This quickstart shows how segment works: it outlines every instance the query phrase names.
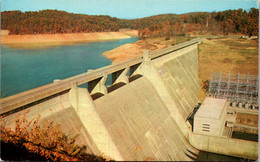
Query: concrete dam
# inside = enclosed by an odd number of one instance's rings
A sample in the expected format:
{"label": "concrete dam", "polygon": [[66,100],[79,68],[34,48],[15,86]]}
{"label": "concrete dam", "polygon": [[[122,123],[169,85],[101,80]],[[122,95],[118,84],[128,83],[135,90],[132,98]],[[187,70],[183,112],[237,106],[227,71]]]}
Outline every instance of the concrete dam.
{"label": "concrete dam", "polygon": [[[144,50],[143,56],[121,63],[112,65],[95,70],[90,70],[85,73],[62,80],[56,79],[53,83],[9,97],[1,99],[1,115],[5,115],[7,126],[14,128],[14,121],[15,117],[18,113],[23,114],[28,108],[31,111],[26,115],[29,120],[40,114],[42,123],[48,119],[60,124],[62,129],[67,135],[72,136],[78,134],[80,135],[76,141],[79,146],[86,146],[86,152],[96,155],[104,154],[111,159],[116,160],[138,161],[149,160],[172,161],[190,161],[196,159],[200,149],[201,150],[207,151],[245,158],[257,159],[258,155],[258,142],[232,139],[224,137],[217,137],[210,135],[193,132],[192,126],[187,120],[198,103],[198,92],[200,87],[198,77],[198,45],[203,39],[196,39],[183,43],[158,51],[152,53],[148,50]],[[109,86],[105,84],[110,76],[111,82]],[[87,83],[87,88],[83,88],[78,86]],[[229,145],[225,145],[225,143],[233,143]]]}

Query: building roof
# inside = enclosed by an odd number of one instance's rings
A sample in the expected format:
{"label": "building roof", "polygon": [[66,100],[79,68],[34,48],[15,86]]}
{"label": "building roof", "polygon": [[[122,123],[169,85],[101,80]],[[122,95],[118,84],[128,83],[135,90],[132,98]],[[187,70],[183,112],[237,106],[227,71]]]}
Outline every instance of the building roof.
{"label": "building roof", "polygon": [[212,118],[219,119],[221,116],[222,112],[223,112],[226,101],[226,99],[210,98],[206,98],[203,103],[200,107],[198,111],[196,112],[195,116],[199,117]]}

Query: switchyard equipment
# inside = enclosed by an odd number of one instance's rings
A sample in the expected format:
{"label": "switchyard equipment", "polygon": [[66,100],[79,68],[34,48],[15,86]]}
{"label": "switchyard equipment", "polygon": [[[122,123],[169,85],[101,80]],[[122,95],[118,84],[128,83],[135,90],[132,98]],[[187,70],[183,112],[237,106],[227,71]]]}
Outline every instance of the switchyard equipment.
{"label": "switchyard equipment", "polygon": [[208,97],[209,96],[217,98],[226,99],[231,103],[232,106],[238,105],[236,106],[240,107],[245,106],[245,108],[258,109],[258,100],[259,80],[257,75],[241,74],[237,73],[239,74],[223,73],[220,72],[216,73],[212,73],[211,75],[211,79],[209,83]]}

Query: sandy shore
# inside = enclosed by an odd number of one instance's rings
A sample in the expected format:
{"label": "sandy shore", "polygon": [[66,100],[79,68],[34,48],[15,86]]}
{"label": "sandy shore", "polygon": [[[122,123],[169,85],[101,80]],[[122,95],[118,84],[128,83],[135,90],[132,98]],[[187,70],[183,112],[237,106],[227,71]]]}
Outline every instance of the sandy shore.
{"label": "sandy shore", "polygon": [[158,50],[164,48],[168,46],[164,45],[163,45],[155,43],[147,43],[146,41],[140,40],[134,43],[129,43],[121,46],[112,50],[104,52],[103,55],[107,58],[113,60],[112,64],[113,63],[119,63],[139,56],[143,54],[143,49],[149,49],[152,51]]}
{"label": "sandy shore", "polygon": [[113,60],[113,63],[117,63],[125,61],[142,55],[144,49],[150,49],[152,52],[158,50],[184,42],[185,42],[191,39],[191,38],[187,37],[177,36],[173,37],[169,38],[171,39],[165,39],[165,37],[151,38],[149,38],[137,41],[138,42],[126,44],[112,50],[111,50],[104,53],[102,54],[109,59]]}
{"label": "sandy shore", "polygon": [[130,31],[122,32],[105,32],[85,33],[81,33],[61,34],[47,34],[27,35],[2,35],[1,38],[1,44],[15,46],[33,46],[39,44],[44,44],[48,45],[53,44],[57,44],[79,42],[100,41],[107,40],[124,39],[133,37],[138,35],[138,31],[134,30]]}
{"label": "sandy shore", "polygon": [[112,50],[108,51],[102,54],[107,58],[113,60],[113,63],[117,63],[125,61],[129,59],[137,57],[141,55],[142,53],[142,49],[138,44],[134,43],[128,43]]}

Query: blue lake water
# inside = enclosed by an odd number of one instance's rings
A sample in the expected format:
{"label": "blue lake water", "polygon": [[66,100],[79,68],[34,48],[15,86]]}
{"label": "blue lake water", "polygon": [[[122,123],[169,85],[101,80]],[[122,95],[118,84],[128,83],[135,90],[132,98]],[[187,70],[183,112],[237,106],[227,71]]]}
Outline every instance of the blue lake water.
{"label": "blue lake water", "polygon": [[115,48],[124,44],[129,43],[136,42],[139,38],[128,38],[130,39],[125,39],[109,41],[99,42],[84,43],[72,45],[56,46],[57,47],[34,49],[21,49],[13,48],[6,46],[1,46],[1,96],[6,97],[53,82],[54,79],[63,79],[79,74],[86,72],[89,69],[95,69],[106,66],[111,64],[112,61],[108,59],[101,54],[104,52]]}

